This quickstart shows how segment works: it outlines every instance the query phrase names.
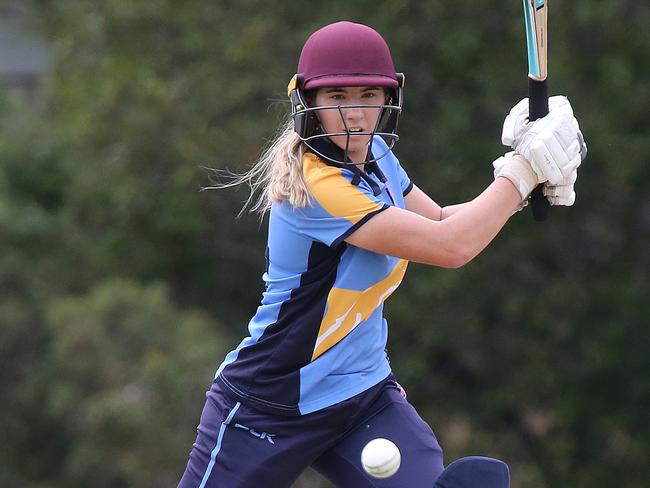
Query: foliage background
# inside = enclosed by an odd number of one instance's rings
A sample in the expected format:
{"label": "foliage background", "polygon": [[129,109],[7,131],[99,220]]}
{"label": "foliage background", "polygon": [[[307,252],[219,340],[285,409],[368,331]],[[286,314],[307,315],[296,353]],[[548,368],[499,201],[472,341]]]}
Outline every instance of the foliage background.
{"label": "foliage background", "polygon": [[[413,180],[443,205],[471,199],[491,181],[491,161],[501,153],[500,128],[505,112],[525,94],[525,56],[520,2],[421,1],[401,0],[346,1],[172,0],[31,0],[10,4],[21,12],[24,26],[47,39],[53,62],[32,98],[0,93],[0,487],[173,487],[182,473],[210,379],[223,354],[239,341],[260,297],[265,228],[255,217],[235,218],[246,191],[199,192],[210,181],[202,166],[242,170],[252,163],[287,112],[285,89],[306,36],[321,25],[345,18],[370,24],[388,39],[398,69],[407,73],[406,100],[396,152]],[[648,479],[650,389],[648,352],[650,205],[650,62],[650,6],[630,0],[577,0],[550,5],[550,81],[553,92],[569,94],[589,144],[589,156],[581,169],[576,206],[553,210],[550,222],[536,225],[527,212],[516,215],[495,242],[469,266],[451,271],[413,265],[400,291],[388,304],[392,365],[414,404],[437,433],[449,461],[464,455],[485,453],[510,463],[514,487],[643,487]],[[310,470],[294,486],[315,488],[330,486]]]}

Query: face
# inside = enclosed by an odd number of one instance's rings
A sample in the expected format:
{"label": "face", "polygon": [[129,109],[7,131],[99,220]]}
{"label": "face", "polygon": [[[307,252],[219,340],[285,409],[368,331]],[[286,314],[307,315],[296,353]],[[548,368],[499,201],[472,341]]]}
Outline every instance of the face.
{"label": "face", "polygon": [[[319,110],[316,112],[325,132],[349,134],[349,137],[345,135],[330,136],[331,141],[342,149],[347,151],[348,158],[355,163],[361,163],[365,161],[371,136],[367,134],[357,134],[360,133],[371,133],[375,128],[381,111],[381,107],[386,101],[386,91],[380,87],[338,87],[336,88],[321,88],[317,90],[313,105],[319,107],[340,107],[340,110],[336,108]],[[345,107],[353,105],[363,105],[367,107]]]}

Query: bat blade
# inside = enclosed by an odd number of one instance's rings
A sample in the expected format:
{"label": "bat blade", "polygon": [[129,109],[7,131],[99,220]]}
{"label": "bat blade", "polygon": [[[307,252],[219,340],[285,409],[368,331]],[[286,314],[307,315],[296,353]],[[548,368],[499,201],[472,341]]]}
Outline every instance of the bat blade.
{"label": "bat blade", "polygon": [[[547,5],[546,0],[523,0],[525,26],[528,57],[528,70],[529,120],[533,121],[548,114],[547,55]],[[543,185],[538,185],[531,194],[531,207],[535,221],[543,221],[547,219],[550,205],[543,193]]]}
{"label": "bat blade", "polygon": [[524,15],[526,30],[526,37],[528,52],[528,59],[529,77],[539,81],[544,81],[547,77],[547,7],[546,0],[523,0],[524,6]]}

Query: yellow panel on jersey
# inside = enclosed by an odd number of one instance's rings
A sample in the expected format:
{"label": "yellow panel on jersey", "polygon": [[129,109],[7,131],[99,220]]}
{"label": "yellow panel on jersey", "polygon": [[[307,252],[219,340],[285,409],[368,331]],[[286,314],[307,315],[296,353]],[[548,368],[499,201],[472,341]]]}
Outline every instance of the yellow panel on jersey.
{"label": "yellow panel on jersey", "polygon": [[350,290],[337,288],[332,288],[327,299],[327,311],[321,323],[317,339],[312,357],[312,361],[334,346],[358,325],[367,319],[373,312],[378,307],[388,298],[399,285],[404,277],[408,264],[407,260],[399,260],[391,272],[386,278],[363,291]]}
{"label": "yellow panel on jersey", "polygon": [[342,173],[342,169],[337,167],[327,165],[316,156],[310,153],[305,153],[303,160],[303,172],[310,191],[321,207],[333,217],[346,219],[354,225],[367,215],[382,209],[382,204],[369,198],[357,187],[352,184]]}

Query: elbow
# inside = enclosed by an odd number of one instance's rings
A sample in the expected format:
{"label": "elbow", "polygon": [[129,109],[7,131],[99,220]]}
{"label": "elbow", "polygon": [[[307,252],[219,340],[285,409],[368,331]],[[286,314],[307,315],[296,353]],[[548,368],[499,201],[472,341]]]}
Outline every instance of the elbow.
{"label": "elbow", "polygon": [[449,256],[446,262],[444,267],[452,269],[458,269],[463,267],[467,264],[472,260],[474,256],[470,253],[454,250]]}
{"label": "elbow", "polygon": [[[461,268],[477,256],[477,250],[465,236],[456,232],[449,232],[443,244],[443,248],[445,251],[445,267],[448,268],[457,269]],[[452,226],[451,230],[456,230]]]}
{"label": "elbow", "polygon": [[462,268],[476,257],[477,251],[470,240],[456,230],[455,226],[447,226],[447,231],[445,234],[445,238],[442,243],[445,259],[444,267],[455,269]]}
{"label": "elbow", "polygon": [[440,267],[452,269],[460,269],[474,259],[478,253],[476,248],[468,237],[462,232],[451,222],[444,220],[439,222],[431,223],[432,232],[428,233],[423,237],[422,242],[419,248],[426,249],[426,258],[423,255],[421,259],[409,259]]}

